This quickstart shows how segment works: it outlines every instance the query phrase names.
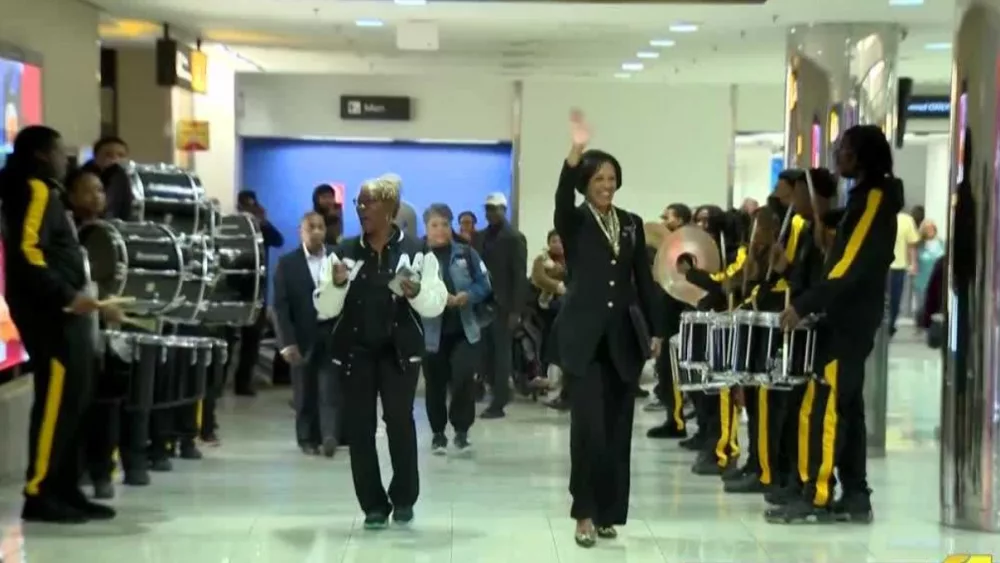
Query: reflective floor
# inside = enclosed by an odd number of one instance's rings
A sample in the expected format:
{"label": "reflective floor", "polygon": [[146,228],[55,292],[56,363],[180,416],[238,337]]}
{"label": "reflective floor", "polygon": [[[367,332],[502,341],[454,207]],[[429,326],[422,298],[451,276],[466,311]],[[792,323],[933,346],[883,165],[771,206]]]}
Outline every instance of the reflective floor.
{"label": "reflective floor", "polygon": [[[939,378],[937,355],[921,347],[914,338],[903,334],[892,350],[889,456],[870,462],[877,522],[872,526],[776,527],[763,522],[761,498],[725,496],[717,479],[690,475],[690,456],[671,442],[645,439],[644,430],[661,420],[662,414],[639,412],[634,444],[631,519],[619,538],[587,551],[575,547],[568,511],[568,417],[528,403],[514,405],[505,420],[478,422],[474,429],[476,452],[472,459],[423,455],[421,465],[423,490],[414,527],[374,533],[361,530],[345,451],[332,460],[302,457],[294,448],[287,392],[271,391],[251,400],[227,402],[222,420],[223,447],[206,451],[205,461],[177,463],[174,473],[156,475],[153,486],[143,489],[119,489],[119,518],[113,523],[68,527],[14,524],[19,496],[16,489],[0,491],[3,562],[161,562],[168,563],[431,562],[661,562],[890,563],[939,562],[954,553],[1000,553],[1000,537],[941,528],[938,519],[937,457],[934,435],[937,423]],[[422,405],[417,405],[417,420],[427,434]],[[430,437],[421,435],[424,454]]]}

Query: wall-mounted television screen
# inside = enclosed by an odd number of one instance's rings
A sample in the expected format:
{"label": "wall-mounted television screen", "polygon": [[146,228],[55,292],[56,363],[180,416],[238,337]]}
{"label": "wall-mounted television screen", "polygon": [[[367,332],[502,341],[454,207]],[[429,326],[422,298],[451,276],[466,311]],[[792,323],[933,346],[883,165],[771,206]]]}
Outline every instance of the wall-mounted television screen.
{"label": "wall-mounted television screen", "polygon": [[42,74],[40,66],[5,57],[0,55],[0,106],[3,112],[2,131],[3,153],[10,153],[13,141],[20,129],[28,125],[40,124],[42,120]]}

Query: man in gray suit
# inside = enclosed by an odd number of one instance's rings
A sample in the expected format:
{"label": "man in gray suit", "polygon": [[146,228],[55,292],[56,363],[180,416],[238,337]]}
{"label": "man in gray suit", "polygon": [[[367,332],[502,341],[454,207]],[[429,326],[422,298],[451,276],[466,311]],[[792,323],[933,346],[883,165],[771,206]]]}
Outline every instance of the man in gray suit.
{"label": "man in gray suit", "polygon": [[492,386],[492,401],[480,416],[485,419],[504,418],[504,410],[510,399],[510,378],[512,374],[512,333],[520,322],[520,316],[527,302],[528,284],[526,271],[527,263],[527,247],[525,237],[507,221],[507,199],[503,193],[491,193],[485,203],[485,213],[488,225],[485,229],[476,233],[473,244],[490,272],[496,307],[496,317],[484,334],[483,378]]}
{"label": "man in gray suit", "polygon": [[291,365],[296,423],[296,435],[299,447],[307,455],[323,454],[328,457],[333,457],[343,432],[340,405],[340,385],[325,343],[319,336],[330,332],[323,327],[333,321],[318,316],[313,304],[313,295],[327,251],[325,246],[326,226],[324,216],[314,211],[306,214],[299,225],[302,245],[281,257],[277,265],[274,280],[274,312],[277,319],[277,331],[281,356]]}

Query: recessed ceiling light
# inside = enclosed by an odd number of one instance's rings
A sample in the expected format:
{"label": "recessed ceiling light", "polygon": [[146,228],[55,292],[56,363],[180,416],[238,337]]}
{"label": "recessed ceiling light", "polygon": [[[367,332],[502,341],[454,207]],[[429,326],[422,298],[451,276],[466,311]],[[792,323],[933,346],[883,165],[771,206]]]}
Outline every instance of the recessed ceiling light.
{"label": "recessed ceiling light", "polygon": [[676,33],[692,33],[698,31],[699,28],[698,25],[690,23],[676,23],[669,27],[670,31]]}
{"label": "recessed ceiling light", "polygon": [[934,51],[946,51],[952,49],[952,44],[949,42],[938,42],[936,43],[929,43],[924,46],[925,50]]}
{"label": "recessed ceiling light", "polygon": [[924,0],[889,0],[889,5],[898,7],[915,6],[921,6],[924,4]]}
{"label": "recessed ceiling light", "polygon": [[621,68],[623,71],[627,71],[632,72],[641,71],[644,69],[644,65],[639,62],[626,62],[622,64]]}
{"label": "recessed ceiling light", "polygon": [[386,24],[381,20],[375,19],[358,19],[355,23],[357,27],[364,27],[373,28],[382,27]]}
{"label": "recessed ceiling light", "polygon": [[640,59],[655,59],[659,58],[660,54],[654,51],[641,51],[636,53],[636,57]]}
{"label": "recessed ceiling light", "polygon": [[670,39],[655,39],[650,41],[650,46],[657,47],[671,47],[675,46],[676,42]]}
{"label": "recessed ceiling light", "polygon": [[614,74],[614,77],[620,79],[626,79],[631,77],[632,75],[629,73],[625,72],[622,72]]}
{"label": "recessed ceiling light", "polygon": [[394,0],[394,4],[402,6],[422,6],[427,4],[427,0]]}

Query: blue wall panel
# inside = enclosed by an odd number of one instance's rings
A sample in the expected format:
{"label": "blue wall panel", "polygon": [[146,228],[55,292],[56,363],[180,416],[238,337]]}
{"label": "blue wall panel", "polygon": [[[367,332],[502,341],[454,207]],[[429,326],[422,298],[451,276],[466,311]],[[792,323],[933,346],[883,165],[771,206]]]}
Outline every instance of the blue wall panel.
{"label": "blue wall panel", "polygon": [[[446,202],[456,214],[464,210],[473,210],[483,223],[483,204],[488,193],[501,192],[511,199],[511,147],[509,143],[465,145],[452,144],[340,142],[258,138],[242,139],[242,187],[256,192],[271,221],[285,237],[285,246],[279,250],[271,250],[271,266],[278,256],[298,244],[298,225],[302,215],[312,208],[311,197],[313,189],[321,183],[339,183],[345,185],[345,235],[357,235],[360,227],[352,202],[362,181],[391,171],[401,177],[403,199],[415,208],[418,218],[430,203]],[[418,221],[418,230],[423,234],[422,221]]]}

